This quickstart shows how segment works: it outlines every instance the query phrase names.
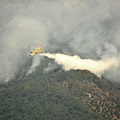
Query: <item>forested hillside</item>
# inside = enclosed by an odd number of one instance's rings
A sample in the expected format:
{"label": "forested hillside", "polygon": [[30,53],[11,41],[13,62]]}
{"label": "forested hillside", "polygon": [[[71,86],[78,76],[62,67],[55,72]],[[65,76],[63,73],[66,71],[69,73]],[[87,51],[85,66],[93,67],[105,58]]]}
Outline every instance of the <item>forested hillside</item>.
{"label": "forested hillside", "polygon": [[[4,0],[0,0],[0,74],[0,120],[120,120],[120,54],[120,0],[74,0]],[[44,50],[43,54],[37,54],[31,57],[29,56],[33,49],[37,53],[40,52],[36,50],[40,44]],[[102,76],[101,78],[97,77],[98,74]]]}
{"label": "forested hillside", "polygon": [[28,120],[82,120],[100,120],[104,119],[108,120],[113,119],[120,119],[120,112],[119,114],[120,108],[120,91],[114,88],[111,83],[108,82],[104,80],[98,78],[98,77],[86,70],[80,71],[81,70],[76,71],[73,70],[66,72],[63,71],[46,75],[38,76],[37,74],[35,75],[32,74],[27,76],[22,79],[18,80],[18,78],[16,78],[7,83],[4,83],[0,85],[0,107],[1,105],[0,114],[0,119],[3,120],[16,120],[14,119],[21,120],[21,119]]}

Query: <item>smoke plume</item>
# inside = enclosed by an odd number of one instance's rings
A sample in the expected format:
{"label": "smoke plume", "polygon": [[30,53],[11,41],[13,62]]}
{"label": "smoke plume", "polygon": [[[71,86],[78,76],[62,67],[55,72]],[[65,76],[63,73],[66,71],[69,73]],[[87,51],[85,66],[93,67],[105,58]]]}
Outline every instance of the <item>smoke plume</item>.
{"label": "smoke plume", "polygon": [[35,56],[33,60],[32,65],[27,73],[27,75],[33,72],[34,70],[35,72],[35,66],[36,68],[39,64],[40,66],[40,56]]}
{"label": "smoke plume", "polygon": [[[27,0],[23,1],[19,0],[0,0],[0,61],[1,59],[0,66],[0,81],[7,81],[13,77],[24,65],[28,61],[32,61],[30,69],[28,73],[34,72],[35,67],[41,63],[41,58],[36,56],[30,58],[29,55],[30,51],[36,48],[40,45],[44,48],[45,52],[57,54],[56,53],[66,54],[70,55],[69,57],[72,62],[73,58],[74,58],[76,62],[80,61],[79,66],[82,67],[80,63],[82,62],[85,65],[91,68],[86,62],[93,63],[98,67],[100,63],[104,67],[97,71],[94,69],[90,71],[92,71],[103,75],[110,80],[120,82],[120,68],[118,65],[118,61],[120,61],[120,1],[118,0],[71,0],[67,1],[65,0]],[[48,73],[55,68],[53,64],[49,64],[47,69],[42,68]],[[74,57],[70,57],[75,55],[80,56],[79,60],[76,60]],[[66,70],[67,66],[63,65]],[[69,70],[73,66],[68,67]]]}

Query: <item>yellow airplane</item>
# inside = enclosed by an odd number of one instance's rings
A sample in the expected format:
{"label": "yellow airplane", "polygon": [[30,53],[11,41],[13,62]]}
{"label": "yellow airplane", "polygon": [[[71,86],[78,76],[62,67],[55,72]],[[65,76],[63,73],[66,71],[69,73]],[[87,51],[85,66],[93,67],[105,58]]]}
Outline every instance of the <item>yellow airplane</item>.
{"label": "yellow airplane", "polygon": [[43,53],[43,49],[44,50],[40,45],[38,48],[33,50],[34,51],[29,52],[31,53],[30,56],[33,56],[35,54]]}

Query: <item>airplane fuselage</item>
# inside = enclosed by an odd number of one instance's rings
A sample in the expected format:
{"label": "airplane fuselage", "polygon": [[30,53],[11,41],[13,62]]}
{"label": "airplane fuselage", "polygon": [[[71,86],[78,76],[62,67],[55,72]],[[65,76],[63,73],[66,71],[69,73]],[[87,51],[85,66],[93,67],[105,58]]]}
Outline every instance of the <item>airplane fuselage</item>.
{"label": "airplane fuselage", "polygon": [[32,55],[37,54],[43,53],[43,49],[44,50],[40,45],[37,49],[34,49],[34,50],[29,53],[31,53],[30,56],[34,56]]}

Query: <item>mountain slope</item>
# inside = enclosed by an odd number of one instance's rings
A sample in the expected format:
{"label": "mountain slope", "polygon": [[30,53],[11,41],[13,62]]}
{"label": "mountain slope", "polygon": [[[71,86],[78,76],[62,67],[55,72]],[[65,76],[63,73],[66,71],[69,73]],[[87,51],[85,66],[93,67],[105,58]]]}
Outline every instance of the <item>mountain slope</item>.
{"label": "mountain slope", "polygon": [[72,71],[65,72],[63,71],[52,74],[40,76],[35,76],[33,75],[27,76],[20,80],[13,80],[7,83],[1,84],[0,87],[0,98],[1,114],[0,119],[4,119],[9,120],[15,119],[22,120],[20,119],[31,120],[37,120],[35,119],[46,120],[44,119],[51,120],[55,119],[58,120],[65,120],[69,119],[74,120],[78,119],[83,120],[88,120],[116,119],[120,118],[120,112],[119,114],[120,108],[120,102],[119,104],[120,98],[118,97],[120,94],[120,92],[114,88],[111,84],[104,80],[100,79],[93,74],[88,71],[84,70],[85,71],[79,71],[70,70]]}

